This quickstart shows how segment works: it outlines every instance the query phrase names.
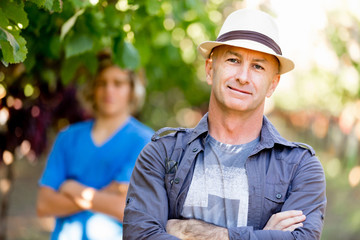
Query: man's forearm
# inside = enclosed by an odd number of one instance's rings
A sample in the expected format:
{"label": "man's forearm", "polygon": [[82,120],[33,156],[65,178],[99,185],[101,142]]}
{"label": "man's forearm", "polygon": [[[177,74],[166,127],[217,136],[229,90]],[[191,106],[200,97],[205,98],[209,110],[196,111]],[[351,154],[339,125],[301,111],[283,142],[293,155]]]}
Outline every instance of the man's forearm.
{"label": "man's forearm", "polygon": [[113,193],[98,191],[97,191],[94,196],[93,200],[92,201],[92,210],[110,215],[116,218],[120,221],[122,222],[123,221],[124,211],[126,199],[126,195],[122,195]]}
{"label": "man's forearm", "polygon": [[[117,184],[118,191],[112,190],[109,188],[105,188],[101,190],[97,190],[93,188],[83,185],[73,180],[69,180],[63,184],[60,190],[62,192],[69,196],[79,207],[85,210],[92,210],[97,212],[101,212],[112,216],[116,218],[120,221],[123,221],[123,217],[125,205],[127,185],[125,184]],[[122,189],[126,189],[123,192]]]}
{"label": "man's forearm", "polygon": [[228,240],[228,229],[224,228],[198,220],[193,219],[185,220],[172,219],[168,221],[166,228],[168,233],[177,237],[181,239],[188,240],[218,240],[216,239]]}
{"label": "man's forearm", "polygon": [[[192,240],[192,239],[196,240],[229,239],[229,234],[227,229],[222,227],[207,223],[203,221],[194,219],[184,220],[173,219],[168,221],[166,228],[168,233],[177,237],[181,239]],[[271,217],[264,229],[265,230],[269,230],[292,231],[299,227],[302,227],[302,222],[307,218],[302,213],[302,211],[297,211],[287,211],[275,214]]]}
{"label": "man's forearm", "polygon": [[83,210],[75,204],[72,200],[63,194],[55,191],[47,187],[41,187],[39,190],[37,204],[37,212],[38,216],[42,217],[47,216],[51,216],[60,217],[69,215]]}

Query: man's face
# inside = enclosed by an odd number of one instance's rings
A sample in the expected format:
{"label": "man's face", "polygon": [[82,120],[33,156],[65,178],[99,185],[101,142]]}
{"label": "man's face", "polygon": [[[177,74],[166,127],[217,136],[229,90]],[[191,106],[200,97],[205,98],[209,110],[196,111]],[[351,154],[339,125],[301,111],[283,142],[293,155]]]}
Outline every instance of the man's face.
{"label": "man's face", "polygon": [[263,113],[265,100],[266,97],[270,97],[278,84],[280,77],[278,73],[279,66],[278,60],[272,55],[242,48],[227,46],[220,46],[214,49],[212,57],[206,60],[206,77],[208,84],[212,86],[210,101],[210,107],[214,107],[224,111],[237,111],[250,113],[260,111]]}
{"label": "man's face", "polygon": [[129,104],[131,93],[131,87],[128,73],[119,68],[115,66],[111,66],[103,70],[100,74],[96,80],[96,83],[94,91],[94,98],[98,114],[107,117],[122,114],[125,112],[129,111]]}

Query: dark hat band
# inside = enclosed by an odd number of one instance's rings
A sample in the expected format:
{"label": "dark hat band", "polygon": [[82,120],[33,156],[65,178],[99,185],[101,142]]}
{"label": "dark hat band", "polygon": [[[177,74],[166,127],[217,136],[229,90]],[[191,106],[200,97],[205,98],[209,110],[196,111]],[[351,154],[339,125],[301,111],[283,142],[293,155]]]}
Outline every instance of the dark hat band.
{"label": "dark hat band", "polygon": [[232,31],[225,33],[217,38],[216,41],[221,42],[225,42],[225,41],[242,39],[255,41],[260,43],[272,49],[276,54],[281,55],[282,55],[282,53],[281,49],[275,41],[267,36],[263,34],[257,32],[245,30],[235,30],[237,31]]}

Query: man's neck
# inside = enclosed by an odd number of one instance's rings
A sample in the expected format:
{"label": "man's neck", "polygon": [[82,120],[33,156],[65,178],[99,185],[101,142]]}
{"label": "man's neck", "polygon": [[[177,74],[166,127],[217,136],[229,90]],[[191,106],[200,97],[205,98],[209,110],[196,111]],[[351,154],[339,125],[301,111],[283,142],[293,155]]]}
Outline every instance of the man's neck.
{"label": "man's neck", "polygon": [[93,139],[95,143],[100,145],[107,140],[110,136],[114,134],[114,132],[118,130],[127,120],[130,116],[127,112],[126,114],[120,114],[122,115],[108,117],[104,116],[99,116],[95,118],[95,122],[93,127],[92,132]]}
{"label": "man's neck", "polygon": [[209,107],[208,121],[209,127],[209,132],[212,137],[219,141],[223,143],[235,145],[244,144],[250,142],[255,139],[260,135],[263,119],[263,113],[259,111],[258,113],[245,113],[233,111],[223,112],[222,110],[221,113]]}

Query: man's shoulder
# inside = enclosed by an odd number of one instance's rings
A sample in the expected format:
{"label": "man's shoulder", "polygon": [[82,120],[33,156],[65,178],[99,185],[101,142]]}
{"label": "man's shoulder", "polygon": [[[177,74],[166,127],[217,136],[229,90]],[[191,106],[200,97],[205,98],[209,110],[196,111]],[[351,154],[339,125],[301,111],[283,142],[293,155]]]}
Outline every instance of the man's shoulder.
{"label": "man's shoulder", "polygon": [[315,151],[310,145],[300,142],[289,142],[292,143],[288,145],[276,144],[274,148],[276,158],[281,160],[286,160],[286,162],[291,163],[297,163],[301,159],[307,159],[315,157]]}
{"label": "man's shoulder", "polygon": [[315,150],[309,145],[305,143],[299,142],[293,142],[295,145],[303,150],[308,151],[313,157],[315,154]]}
{"label": "man's shoulder", "polygon": [[[162,159],[170,159],[170,157],[174,158],[174,151],[180,155],[186,149],[191,135],[192,129],[182,128],[181,127],[177,128],[165,127],[155,132],[151,139],[150,143],[146,145],[142,151],[146,155],[151,155],[158,156]],[[144,157],[144,159],[146,158],[148,157]]]}
{"label": "man's shoulder", "polygon": [[86,132],[86,133],[90,131],[93,123],[93,120],[91,119],[89,120],[87,120],[70,124],[64,127],[59,131],[59,135],[65,136],[69,137],[74,135],[77,136],[82,133]]}
{"label": "man's shoulder", "polygon": [[288,149],[288,151],[306,151],[310,153],[313,157],[315,154],[315,150],[309,145],[305,143],[299,142],[294,142],[284,138],[281,135],[277,130],[273,124],[269,121],[265,115],[264,118],[264,122],[262,130],[262,135],[265,140],[264,145],[270,144],[269,145],[275,144],[277,146],[282,146],[281,149]]}
{"label": "man's shoulder", "polygon": [[180,127],[175,128],[169,127],[164,127],[155,132],[151,139],[153,141],[157,141],[160,139],[167,139],[176,138],[178,135],[178,133],[186,133],[184,134],[191,132],[191,129]]}

